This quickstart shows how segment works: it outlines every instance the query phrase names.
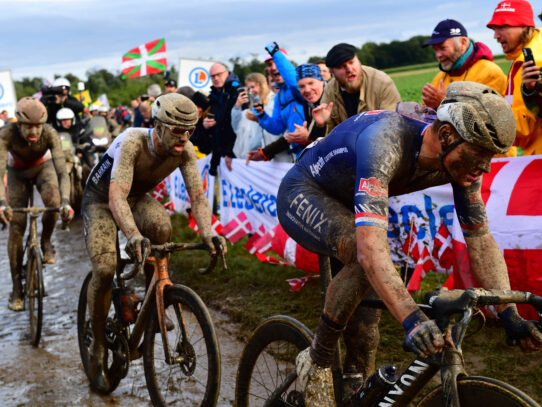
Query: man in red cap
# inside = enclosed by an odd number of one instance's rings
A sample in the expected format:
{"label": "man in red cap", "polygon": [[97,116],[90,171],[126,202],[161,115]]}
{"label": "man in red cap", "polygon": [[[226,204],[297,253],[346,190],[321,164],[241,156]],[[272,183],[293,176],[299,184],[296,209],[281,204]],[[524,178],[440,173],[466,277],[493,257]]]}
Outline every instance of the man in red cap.
{"label": "man in red cap", "polygon": [[517,155],[523,155],[542,154],[542,118],[536,116],[526,108],[522,96],[522,68],[532,67],[531,63],[524,63],[523,48],[530,48],[534,57],[536,66],[542,66],[542,33],[535,28],[533,11],[529,2],[522,0],[510,0],[500,2],[497,6],[487,27],[494,30],[494,37],[501,45],[507,60],[513,60],[508,75],[508,83],[505,97],[511,106],[516,119],[516,139],[514,144],[517,148]]}

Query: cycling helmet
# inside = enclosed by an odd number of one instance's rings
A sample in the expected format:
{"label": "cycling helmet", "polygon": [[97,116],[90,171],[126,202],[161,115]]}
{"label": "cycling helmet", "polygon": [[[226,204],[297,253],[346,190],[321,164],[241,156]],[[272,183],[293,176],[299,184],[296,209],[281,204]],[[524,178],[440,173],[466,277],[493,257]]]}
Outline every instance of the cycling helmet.
{"label": "cycling helmet", "polygon": [[62,120],[71,119],[71,125],[73,126],[75,123],[75,115],[73,111],[71,109],[67,108],[60,108],[56,114],[57,124],[60,128],[61,124],[60,123]]}
{"label": "cycling helmet", "polygon": [[154,103],[152,109],[152,117],[167,126],[175,126],[187,128],[195,126],[198,120],[198,115],[196,106],[191,100],[184,96],[177,93],[170,93],[159,96]]}
{"label": "cycling helmet", "polygon": [[453,82],[448,86],[445,96],[437,110],[437,116],[440,121],[450,123],[463,139],[453,144],[443,154],[447,153],[461,142],[466,141],[496,153],[504,153],[508,151],[514,142],[516,134],[516,127],[515,118],[509,105],[503,97],[490,87],[479,83],[471,82]]}
{"label": "cycling helmet", "polygon": [[69,93],[71,87],[70,83],[67,79],[63,77],[58,77],[60,78],[55,79],[53,83],[52,87],[59,87],[63,89],[67,89]]}
{"label": "cycling helmet", "polygon": [[106,114],[109,112],[109,108],[108,107],[104,105],[100,105],[97,109],[99,114],[103,113],[107,113]]}
{"label": "cycling helmet", "polygon": [[95,104],[91,104],[88,109],[90,114],[91,112],[95,111],[98,111],[98,106]]}
{"label": "cycling helmet", "polygon": [[16,118],[19,123],[34,124],[42,124],[46,122],[47,118],[47,111],[44,105],[38,100],[31,97],[24,97],[18,101],[16,107]]}

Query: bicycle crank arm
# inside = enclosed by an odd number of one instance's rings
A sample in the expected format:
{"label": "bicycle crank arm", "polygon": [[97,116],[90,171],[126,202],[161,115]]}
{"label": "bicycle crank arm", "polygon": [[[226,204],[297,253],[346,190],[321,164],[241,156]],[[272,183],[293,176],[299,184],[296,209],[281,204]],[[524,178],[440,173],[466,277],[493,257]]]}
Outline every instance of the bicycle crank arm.
{"label": "bicycle crank arm", "polygon": [[266,401],[263,407],[271,407],[275,405],[277,400],[280,396],[297,378],[297,373],[295,372],[291,372],[285,379],[275,390]]}

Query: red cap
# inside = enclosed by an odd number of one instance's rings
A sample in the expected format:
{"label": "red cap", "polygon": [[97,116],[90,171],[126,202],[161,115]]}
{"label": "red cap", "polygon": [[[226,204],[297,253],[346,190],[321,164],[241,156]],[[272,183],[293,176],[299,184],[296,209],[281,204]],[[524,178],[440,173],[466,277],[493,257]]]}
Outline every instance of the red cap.
{"label": "red cap", "polygon": [[507,1],[503,1],[499,3],[494,11],[492,19],[487,25],[486,27],[507,25],[515,27],[522,26],[535,27],[533,12],[531,5],[528,1],[520,0],[509,0]]}
{"label": "red cap", "polygon": [[[279,51],[281,51],[284,55],[288,56],[287,52],[284,49],[280,48],[279,47]],[[272,56],[268,56],[264,61],[266,62],[270,60],[272,60]]]}

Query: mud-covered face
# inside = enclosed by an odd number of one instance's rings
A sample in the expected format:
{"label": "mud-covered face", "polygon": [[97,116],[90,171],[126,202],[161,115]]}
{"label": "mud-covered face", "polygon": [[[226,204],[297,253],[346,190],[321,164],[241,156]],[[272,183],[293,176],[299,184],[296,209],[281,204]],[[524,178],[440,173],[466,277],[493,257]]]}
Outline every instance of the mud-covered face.
{"label": "mud-covered face", "polygon": [[19,127],[22,138],[29,143],[34,143],[38,141],[41,135],[43,128],[43,124],[37,124],[19,123]]}
{"label": "mud-covered face", "polygon": [[155,130],[159,138],[160,148],[169,155],[176,156],[180,155],[184,149],[186,143],[195,130],[195,127],[185,128],[169,126],[162,123],[157,123]]}
{"label": "mud-covered face", "polygon": [[464,187],[468,187],[473,183],[484,173],[489,173],[491,166],[491,160],[496,153],[468,142],[463,142],[456,147],[444,157],[443,164],[448,172],[456,183]]}

